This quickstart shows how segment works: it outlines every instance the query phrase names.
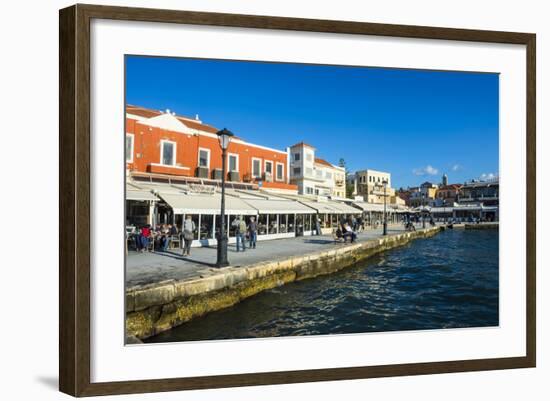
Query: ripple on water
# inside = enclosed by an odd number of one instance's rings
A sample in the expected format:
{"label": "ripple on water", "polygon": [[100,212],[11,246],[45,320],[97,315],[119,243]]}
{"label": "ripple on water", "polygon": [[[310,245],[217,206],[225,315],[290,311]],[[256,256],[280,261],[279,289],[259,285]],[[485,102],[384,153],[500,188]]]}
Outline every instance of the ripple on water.
{"label": "ripple on water", "polygon": [[416,240],[405,246],[375,256],[354,266],[331,275],[292,283],[258,294],[232,307],[216,312],[163,333],[145,341],[156,342],[333,334],[404,330],[411,330],[495,326],[499,324],[498,271],[498,230],[448,230],[432,238]]}

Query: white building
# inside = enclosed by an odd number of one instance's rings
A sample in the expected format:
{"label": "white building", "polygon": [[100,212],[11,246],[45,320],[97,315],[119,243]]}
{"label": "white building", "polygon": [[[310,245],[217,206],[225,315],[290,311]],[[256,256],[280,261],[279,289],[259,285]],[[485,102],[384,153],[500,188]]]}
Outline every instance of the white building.
{"label": "white building", "polygon": [[315,157],[315,148],[308,144],[301,142],[288,148],[290,167],[290,183],[298,185],[298,194],[327,196],[344,198],[346,191],[345,168],[334,165],[322,159]]}
{"label": "white building", "polygon": [[360,195],[365,199],[367,203],[384,203],[384,185],[386,186],[385,191],[388,203],[393,204],[401,204],[401,199],[396,196],[395,189],[391,187],[391,173],[368,169],[365,170],[357,171],[355,175],[354,195]]}

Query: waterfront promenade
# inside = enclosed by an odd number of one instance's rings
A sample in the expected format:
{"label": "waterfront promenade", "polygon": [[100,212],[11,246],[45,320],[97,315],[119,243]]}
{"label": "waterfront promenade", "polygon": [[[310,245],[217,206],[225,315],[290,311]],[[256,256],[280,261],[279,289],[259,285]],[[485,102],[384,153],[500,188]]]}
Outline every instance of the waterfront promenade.
{"label": "waterfront promenade", "polygon": [[[141,253],[130,251],[127,257],[126,278],[127,287],[146,285],[168,280],[192,280],[216,273],[218,269],[214,267],[216,260],[216,247],[211,247],[192,248],[190,257],[182,257],[180,249],[174,249],[167,252]],[[256,249],[247,248],[245,252],[236,252],[235,244],[229,245],[228,252],[228,258],[232,267],[238,267],[256,264],[262,262],[332,249],[344,246],[344,242],[335,242],[331,234],[320,236],[308,236],[276,240],[258,241]],[[358,243],[382,237],[382,226],[376,229],[370,229],[358,234]],[[397,224],[388,226],[388,235],[396,234],[404,232],[403,224]],[[421,229],[421,224],[417,224],[417,229]]]}
{"label": "waterfront promenade", "polygon": [[[129,283],[126,290],[126,337],[142,339],[150,337],[208,313],[229,307],[260,292],[292,282],[333,273],[359,262],[377,253],[404,245],[418,238],[429,238],[446,228],[442,226],[419,228],[414,232],[405,232],[402,226],[389,227],[388,236],[383,236],[381,230],[373,230],[362,233],[354,244],[336,243],[331,236],[316,236],[259,242],[257,249],[242,253],[230,252],[232,266],[219,269],[210,266],[215,260],[215,249],[197,249],[187,261],[179,256],[167,254],[149,255],[150,260],[141,259],[142,265],[134,264],[128,268]],[[129,255],[128,261],[145,255]]]}

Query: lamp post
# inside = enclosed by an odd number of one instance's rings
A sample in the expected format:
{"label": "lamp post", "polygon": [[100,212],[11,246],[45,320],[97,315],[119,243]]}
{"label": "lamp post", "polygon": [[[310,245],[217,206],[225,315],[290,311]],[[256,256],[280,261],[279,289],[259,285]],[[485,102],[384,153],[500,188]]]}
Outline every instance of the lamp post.
{"label": "lamp post", "polygon": [[384,211],[383,230],[383,235],[386,236],[387,234],[387,221],[386,202],[386,190],[388,182],[385,178],[382,182],[384,187]]}
{"label": "lamp post", "polygon": [[221,217],[220,232],[217,239],[217,258],[216,267],[220,268],[230,266],[227,258],[227,250],[228,240],[225,225],[225,187],[226,165],[226,152],[232,137],[234,136],[232,132],[225,128],[217,132],[217,134],[222,152],[222,180],[221,203]]}

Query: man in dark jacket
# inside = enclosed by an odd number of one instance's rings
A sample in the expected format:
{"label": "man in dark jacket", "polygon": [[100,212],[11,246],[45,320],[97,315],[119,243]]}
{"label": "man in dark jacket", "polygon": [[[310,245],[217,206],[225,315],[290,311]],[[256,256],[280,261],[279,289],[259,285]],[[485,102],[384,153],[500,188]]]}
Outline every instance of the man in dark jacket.
{"label": "man in dark jacket", "polygon": [[257,232],[257,224],[255,220],[255,217],[250,217],[250,220],[247,229],[248,229],[249,237],[249,248],[254,249],[256,248]]}

